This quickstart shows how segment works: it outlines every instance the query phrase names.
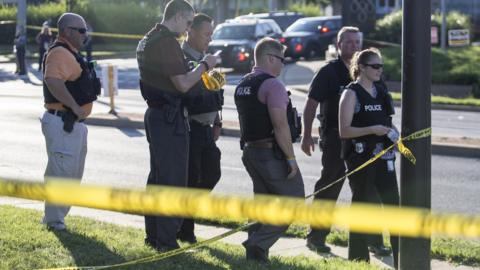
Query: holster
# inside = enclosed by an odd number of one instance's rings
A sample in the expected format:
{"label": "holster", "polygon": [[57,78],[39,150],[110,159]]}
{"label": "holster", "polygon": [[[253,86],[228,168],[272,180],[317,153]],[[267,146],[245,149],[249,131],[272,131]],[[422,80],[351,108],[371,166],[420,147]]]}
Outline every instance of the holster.
{"label": "holster", "polygon": [[62,121],[64,122],[63,129],[66,132],[70,133],[73,131],[74,125],[78,118],[73,112],[70,108],[67,108],[65,112],[61,117]]}

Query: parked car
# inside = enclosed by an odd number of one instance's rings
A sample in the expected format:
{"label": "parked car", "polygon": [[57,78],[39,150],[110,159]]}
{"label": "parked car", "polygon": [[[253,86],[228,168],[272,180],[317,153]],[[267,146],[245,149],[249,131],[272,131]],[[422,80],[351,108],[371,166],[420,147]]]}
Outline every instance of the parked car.
{"label": "parked car", "polygon": [[235,18],[236,19],[271,19],[275,21],[282,30],[283,31],[284,31],[292,24],[299,19],[306,17],[301,13],[297,12],[279,11],[274,11],[276,12],[263,13],[259,13],[255,14],[251,13],[246,15],[242,15]]}
{"label": "parked car", "polygon": [[314,17],[302,18],[298,20],[285,30],[280,40],[287,48],[285,55],[296,59],[302,57],[308,59],[324,55],[324,51],[327,49],[329,44],[333,43],[339,30],[342,26],[342,20],[341,16],[330,16],[326,17]]}
{"label": "parked car", "polygon": [[265,37],[271,37],[280,40],[282,32],[279,26],[273,20],[267,19],[248,19],[246,20],[229,20],[224,23],[220,24],[216,27],[212,36],[212,40],[209,45],[208,52],[213,53],[221,50],[221,59],[220,66],[232,68],[236,71],[246,72],[250,70],[254,63],[254,49],[258,40]]}

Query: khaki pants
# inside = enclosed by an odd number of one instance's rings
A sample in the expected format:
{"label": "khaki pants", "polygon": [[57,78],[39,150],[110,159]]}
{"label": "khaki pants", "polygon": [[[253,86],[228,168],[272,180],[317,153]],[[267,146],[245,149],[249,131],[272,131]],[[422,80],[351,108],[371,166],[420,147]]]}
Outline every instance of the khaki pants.
{"label": "khaki pants", "polygon": [[[63,122],[61,117],[45,112],[41,119],[42,132],[45,138],[48,158],[48,163],[45,172],[45,177],[57,177],[75,179],[81,180],[83,174],[87,149],[87,138],[88,130],[84,123],[75,122],[73,132],[68,133],[63,130]],[[70,206],[57,205],[45,203],[45,215],[42,222],[46,224],[57,222],[64,223],[64,218],[70,210]]]}

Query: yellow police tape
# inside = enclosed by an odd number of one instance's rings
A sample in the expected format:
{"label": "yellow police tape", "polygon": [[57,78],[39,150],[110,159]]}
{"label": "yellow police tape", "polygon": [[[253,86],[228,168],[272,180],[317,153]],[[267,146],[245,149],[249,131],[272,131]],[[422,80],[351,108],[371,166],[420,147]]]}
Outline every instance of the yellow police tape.
{"label": "yellow police tape", "polygon": [[424,209],[364,204],[340,205],[326,201],[316,201],[307,204],[304,199],[263,195],[257,195],[253,198],[246,198],[237,196],[213,194],[203,190],[167,187],[149,187],[145,190],[130,190],[90,185],[81,185],[75,181],[68,181],[50,180],[45,183],[36,183],[11,180],[0,180],[0,195],[12,196],[30,199],[43,200],[58,204],[72,205],[132,213],[143,214],[152,214],[210,219],[226,218],[231,220],[242,221],[247,219],[275,225],[285,225],[293,223],[309,224],[315,227],[329,227],[334,224],[338,226],[348,227],[352,231],[371,233],[379,233],[387,229],[393,234],[415,237],[429,237],[433,234],[449,236],[480,237],[480,217],[455,214],[436,214]]}
{"label": "yellow police tape", "polygon": [[[166,187],[148,187],[145,191],[81,185],[77,182],[54,180],[49,181],[45,184],[0,179],[0,195],[12,196],[40,200],[45,200],[56,203],[143,214],[155,214],[213,219],[225,218],[240,221],[251,219],[270,224],[283,225],[294,223],[303,223],[318,227],[329,227],[333,224],[346,227],[353,231],[372,233],[383,232],[386,228],[390,233],[406,236],[430,237],[433,233],[449,236],[480,237],[480,217],[454,214],[433,214],[428,209],[388,207],[368,204],[338,205],[329,201],[315,201],[308,205],[305,200],[285,197],[257,195],[252,199],[223,195],[213,195],[203,190],[185,189]],[[104,269],[156,261],[180,254],[188,250],[197,248],[219,240],[246,228],[253,224],[247,224],[199,243],[145,258],[114,265],[56,268],[57,269]],[[402,142],[428,137],[432,130],[428,128],[409,135],[383,151],[349,174],[350,175],[370,164],[396,145],[401,149],[407,149]],[[405,154],[413,156],[410,151],[400,151]]]}
{"label": "yellow police tape", "polygon": [[431,134],[431,128],[426,128],[419,131],[413,133],[404,138],[399,138],[399,140],[395,143],[380,152],[360,166],[353,170],[349,172],[345,175],[337,179],[324,187],[317,190],[313,193],[305,197],[308,198],[313,197],[320,192],[325,190],[342,181],[347,177],[361,170],[371,164],[396,146],[397,146],[400,153],[411,162],[415,165],[416,163],[416,159],[412,152],[405,146],[403,142],[429,137]]}
{"label": "yellow police tape", "polygon": [[118,264],[98,266],[68,267],[41,269],[39,270],[90,270],[105,269],[123,267],[139,264],[153,262],[175,256],[190,250],[196,249],[200,247],[205,246],[229,236],[238,232],[246,229],[254,223],[250,223],[238,227],[234,229],[206,240],[189,245],[173,250],[151,256]]}
{"label": "yellow police tape", "polygon": [[7,21],[0,21],[0,25],[7,24],[14,24],[17,22],[15,21],[11,21],[5,20]]}
{"label": "yellow police tape", "polygon": [[[115,38],[130,39],[134,39],[138,40],[143,38],[144,37],[143,35],[125,34],[110,33],[98,32],[88,32],[88,35],[93,36],[104,37]],[[27,28],[30,29],[40,30],[43,28],[39,26],[27,25]],[[50,28],[50,30],[54,32],[58,32],[58,29],[56,28]]]}

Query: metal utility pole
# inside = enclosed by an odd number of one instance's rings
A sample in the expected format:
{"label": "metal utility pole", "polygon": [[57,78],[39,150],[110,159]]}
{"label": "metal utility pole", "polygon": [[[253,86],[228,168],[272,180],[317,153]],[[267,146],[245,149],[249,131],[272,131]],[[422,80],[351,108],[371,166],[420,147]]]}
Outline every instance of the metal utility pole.
{"label": "metal utility pole", "polygon": [[27,22],[27,5],[26,0],[17,0],[17,18],[16,31],[15,33],[17,41],[22,40],[23,44],[23,48],[16,48],[19,50],[24,52],[22,53],[17,52],[16,56],[17,58],[17,62],[20,68],[20,73],[26,72],[26,61],[25,57],[27,42],[26,43],[27,33],[27,27],[26,29]]}
{"label": "metal utility pole", "polygon": [[26,0],[17,0],[17,31],[25,31],[26,29],[26,21],[27,7]]}
{"label": "metal utility pole", "polygon": [[229,0],[215,0],[214,3],[216,8],[215,19],[215,24],[218,24],[224,22],[227,18],[228,20],[229,12]]}
{"label": "metal utility pole", "polygon": [[[431,56],[430,33],[431,0],[420,1],[416,0],[404,0],[403,4],[402,49],[402,138],[414,132],[431,126]],[[404,143],[416,157],[416,165],[414,165],[404,157],[401,158],[401,166],[400,205],[431,209],[431,136]],[[400,237],[399,267],[404,270],[409,269],[423,270],[430,269],[430,239],[404,237]]]}
{"label": "metal utility pole", "polygon": [[446,51],[446,36],[447,32],[446,27],[447,29],[446,20],[446,5],[445,1],[447,0],[441,0],[441,14],[442,18],[441,33],[441,47],[443,51]]}
{"label": "metal utility pole", "polygon": [[270,12],[272,11],[276,11],[277,9],[277,1],[275,0],[268,0],[268,8]]}

